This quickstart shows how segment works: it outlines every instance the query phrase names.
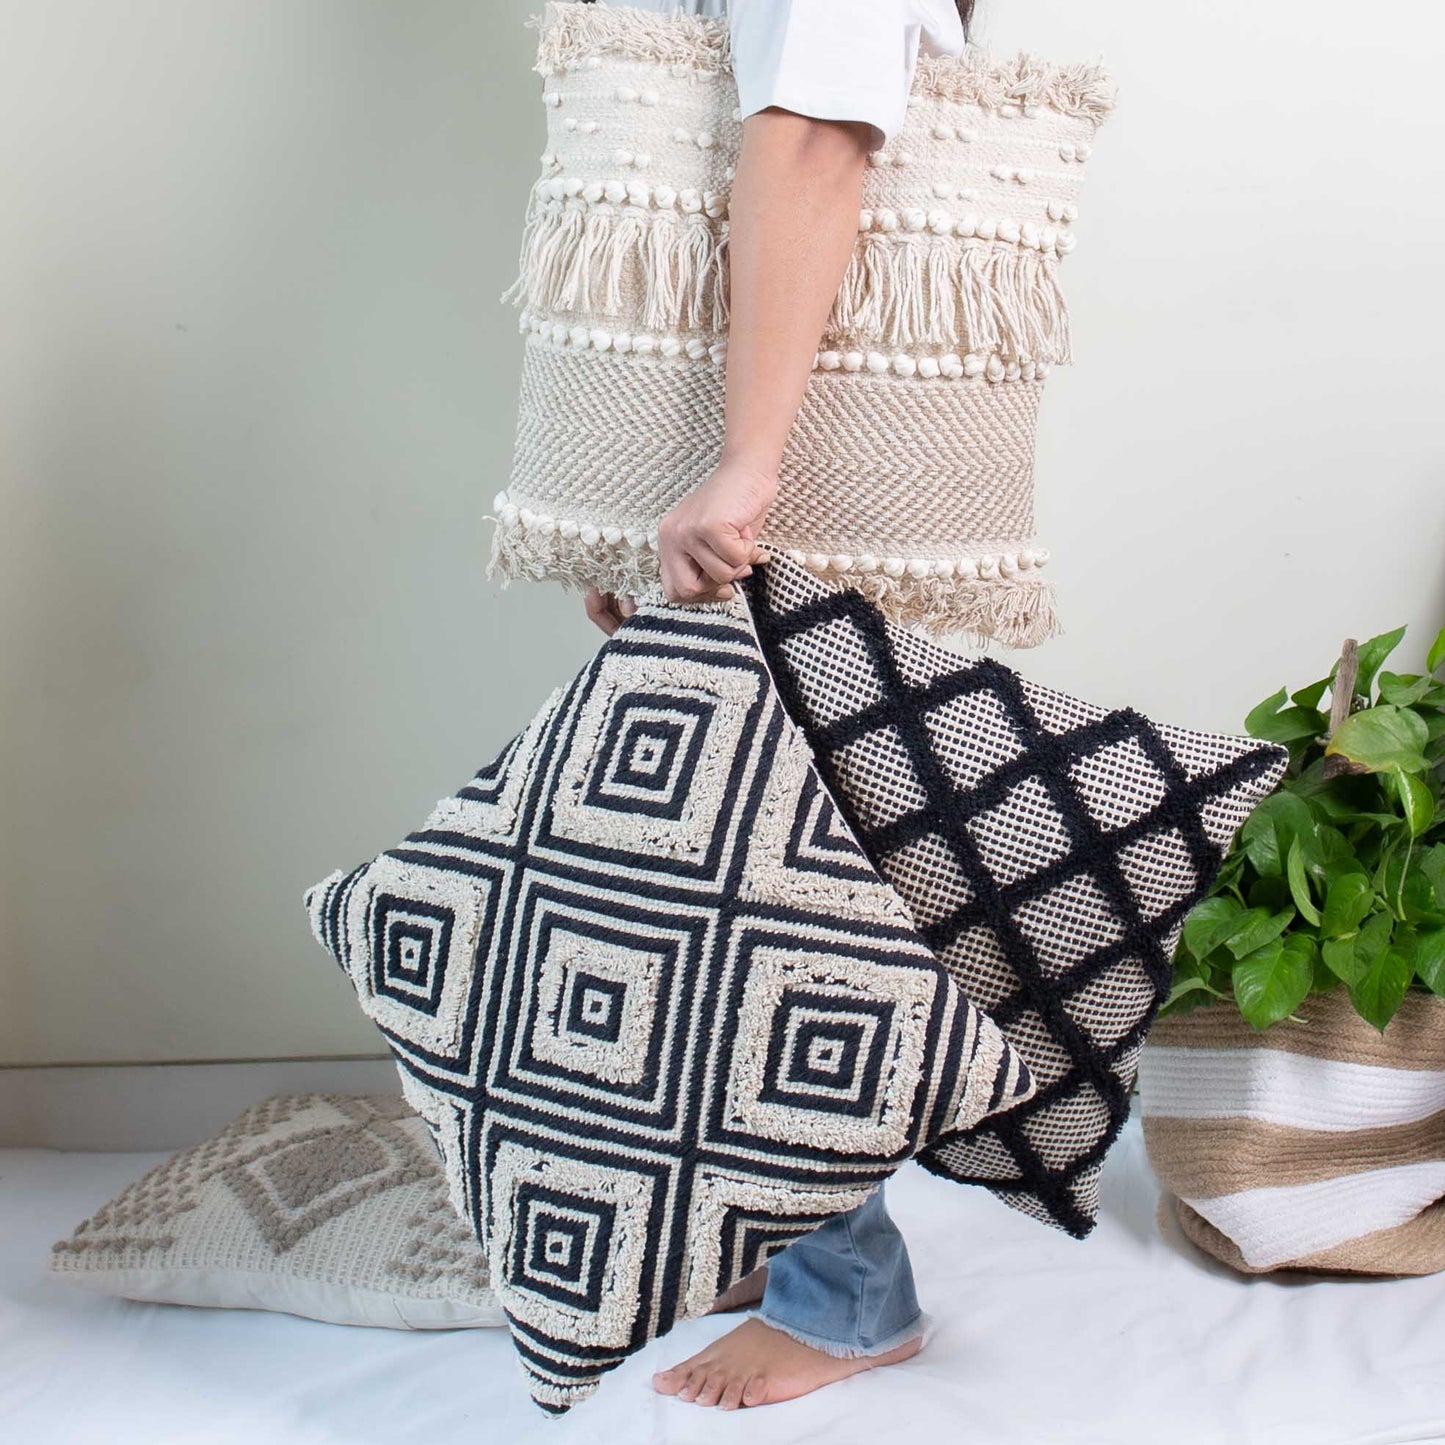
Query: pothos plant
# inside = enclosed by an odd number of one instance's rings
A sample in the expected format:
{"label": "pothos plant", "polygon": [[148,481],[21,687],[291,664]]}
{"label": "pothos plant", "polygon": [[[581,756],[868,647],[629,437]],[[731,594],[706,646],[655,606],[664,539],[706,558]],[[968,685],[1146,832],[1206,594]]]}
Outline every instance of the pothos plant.
{"label": "pothos plant", "polygon": [[[1400,674],[1382,668],[1406,633],[1403,627],[1347,649],[1328,676],[1290,694],[1284,687],[1247,714],[1249,734],[1288,746],[1291,761],[1278,788],[1263,800],[1239,831],[1210,892],[1187,916],[1176,953],[1174,983],[1164,1011],[1182,1012],[1211,999],[1233,998],[1243,1016],[1259,1030],[1291,1016],[1312,992],[1345,988],[1360,1015],[1383,1032],[1412,986],[1445,996],[1445,701],[1445,629],[1429,649],[1423,674]],[[1331,714],[1319,710],[1326,691],[1331,693]]]}

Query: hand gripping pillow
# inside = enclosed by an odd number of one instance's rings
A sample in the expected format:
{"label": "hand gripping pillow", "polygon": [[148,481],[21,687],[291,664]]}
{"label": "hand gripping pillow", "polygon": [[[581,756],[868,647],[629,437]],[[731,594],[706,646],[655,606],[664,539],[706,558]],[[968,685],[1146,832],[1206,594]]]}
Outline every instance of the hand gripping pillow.
{"label": "hand gripping pillow", "polygon": [[535,1400],[558,1413],[590,1393],[608,1370],[828,1217],[856,1206],[907,1158],[1025,1100],[1033,1086],[1027,1069],[993,1022],[973,1006],[924,942],[903,900],[870,862],[822,787],[806,741],[778,700],[742,603],[699,608],[646,604],[511,745],[397,846],[306,891],[313,932],[343,967],[396,1057],[406,1097],[432,1129],[456,1209],[480,1239]]}
{"label": "hand gripping pillow", "polygon": [[1206,894],[1237,828],[1284,774],[1289,752],[1277,744],[1153,723],[1132,709],[1107,710],[1029,682],[991,657],[969,660],[889,623],[855,591],[831,588],[782,557],[756,573],[747,585],[756,631],[785,706],[809,739],[814,763],[876,868],[907,902],[927,945],[1023,1055],[1038,1088],[1021,1107],[930,1144],[918,1159],[937,1174],[986,1186],[1016,1208],[1083,1238],[1096,1223],[1101,1162],[1125,1120],[1141,1044],[1169,986],[1172,960],[1186,913]]}

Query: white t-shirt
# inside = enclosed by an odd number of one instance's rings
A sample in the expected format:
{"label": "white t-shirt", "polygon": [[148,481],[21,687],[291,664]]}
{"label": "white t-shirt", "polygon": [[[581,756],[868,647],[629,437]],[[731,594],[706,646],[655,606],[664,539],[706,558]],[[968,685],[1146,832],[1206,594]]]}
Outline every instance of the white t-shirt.
{"label": "white t-shirt", "polygon": [[734,70],[743,118],[772,105],[818,119],[861,121],[874,126],[876,146],[892,139],[902,127],[918,54],[962,55],[965,47],[963,28],[953,0],[629,0],[635,9],[728,18],[731,32]]}

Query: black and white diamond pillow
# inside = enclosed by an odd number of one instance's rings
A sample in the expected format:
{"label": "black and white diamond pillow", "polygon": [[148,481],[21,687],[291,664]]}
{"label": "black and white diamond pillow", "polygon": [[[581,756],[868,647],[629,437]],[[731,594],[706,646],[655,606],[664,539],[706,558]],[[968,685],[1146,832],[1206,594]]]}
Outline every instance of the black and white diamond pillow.
{"label": "black and white diamond pillow", "polygon": [[442,1156],[453,1205],[480,1238],[534,1398],[548,1411],[565,1411],[623,1359],[825,1219],[860,1204],[873,1187],[928,1144],[1023,1103],[1034,1085],[1018,1055],[926,947],[902,899],[871,864],[821,784],[805,739],[783,710],[740,602],[726,608],[643,607],[505,751],[397,846],[306,891],[313,932],[343,967],[397,1059],[406,1098],[427,1121]]}
{"label": "black and white diamond pillow", "polygon": [[969,660],[888,622],[857,592],[830,587],[785,558],[778,558],[746,584],[758,637],[784,704],[809,739],[819,771],[874,864],[907,902],[925,940],[969,995],[996,1020],[1027,1061],[1038,1088],[1023,1106],[930,1145],[919,1161],[938,1174],[987,1187],[1015,1207],[1083,1238],[1096,1223],[1101,1162],[1125,1120],[1140,1047],[1169,986],[1171,962],[1186,913],[1206,894],[1234,832],[1283,775],[1289,753],[1277,744],[1153,723],[1133,709],[1107,710],[1030,682],[991,657]]}

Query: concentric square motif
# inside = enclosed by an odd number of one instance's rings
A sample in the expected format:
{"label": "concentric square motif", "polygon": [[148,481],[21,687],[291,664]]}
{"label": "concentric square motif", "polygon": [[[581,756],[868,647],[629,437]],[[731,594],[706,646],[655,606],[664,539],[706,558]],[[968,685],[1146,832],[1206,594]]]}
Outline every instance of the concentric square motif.
{"label": "concentric square motif", "polygon": [[739,836],[737,765],[749,757],[763,679],[755,666],[720,667],[684,654],[664,655],[653,650],[630,651],[604,652],[584,694],[578,698],[575,721],[558,765],[558,784],[542,814],[534,845],[553,846],[563,858],[583,857],[600,864],[623,861],[635,868],[650,863],[664,888],[685,880],[711,891],[731,861]]}
{"label": "concentric square motif", "polygon": [[970,661],[887,622],[856,592],[829,587],[783,556],[755,574],[746,587],[762,650],[785,705],[808,739],[820,775],[871,862],[898,891],[925,940],[969,996],[989,1011],[1027,1062],[1040,1087],[1022,1107],[933,1143],[919,1161],[944,1176],[987,1186],[1010,1204],[1082,1238],[1094,1225],[1102,1160],[1125,1118],[1140,1045],[1168,989],[1172,957],[1185,915],[1207,891],[1236,829],[1282,776],[1289,755],[1279,745],[1155,724],[1130,708],[1110,711],[1031,683],[990,657]]}
{"label": "concentric square motif", "polygon": [[686,1075],[671,1062],[691,1050],[690,1034],[716,923],[712,910],[693,899],[642,896],[648,891],[636,884],[602,895],[578,882],[535,868],[522,881],[515,900],[513,940],[509,957],[497,965],[495,1024],[480,1046],[490,1061],[486,1088],[493,1102],[525,1105],[543,1099],[588,1121],[606,1119],[671,1140],[679,1136]]}
{"label": "concentric square motif", "polygon": [[374,898],[372,952],[373,992],[393,999],[409,1007],[435,1016],[444,984],[454,918],[451,909],[379,893]]}
{"label": "concentric square motif", "polygon": [[653,1267],[649,1228],[665,1175],[595,1161],[576,1148],[555,1150],[530,1145],[513,1130],[499,1128],[487,1175],[491,1233],[488,1252],[491,1275],[520,1344],[551,1351],[573,1337],[585,1337],[590,1348],[617,1352],[619,1362],[630,1349],[637,1322],[645,1312],[643,1289]]}
{"label": "concentric square motif", "polygon": [[532,1059],[602,1083],[635,1085],[656,1076],[658,1063],[649,1046],[667,1038],[667,1024],[658,1007],[664,980],[670,982],[677,953],[663,946],[655,951],[636,946],[641,941],[615,931],[592,936],[559,928],[548,931],[546,952],[539,960],[534,1012],[530,1016],[529,1048]]}
{"label": "concentric square motif", "polygon": [[855,1205],[928,1142],[1020,1103],[1034,1087],[1027,1068],[994,1023],[971,1004],[925,944],[899,895],[867,858],[772,687],[741,601],[727,607],[643,606],[499,759],[434,808],[424,827],[362,867],[330,875],[306,894],[314,933],[343,966],[397,1058],[406,1099],[428,1123],[445,1166],[451,1203],[476,1233],[536,1402],[559,1413],[587,1395],[609,1369],[824,1220]]}
{"label": "concentric square motif", "polygon": [[585,800],[593,807],[614,807],[620,812],[649,814],[675,821],[682,816],[705,742],[713,709],[700,699],[683,697],[661,704],[657,694],[635,693],[616,698],[606,724],[607,739],[601,760],[590,778]]}
{"label": "concentric square motif", "polygon": [[880,1158],[906,1153],[918,1092],[929,1057],[927,1032],[935,1017],[938,994],[948,986],[946,976],[930,958],[914,968],[891,961],[885,952],[848,946],[843,940],[823,938],[814,946],[784,947],[749,929],[739,937],[738,1038],[744,1045],[732,1047],[723,1138],[738,1132],[791,1144],[809,1140],[831,1150]]}
{"label": "concentric square motif", "polygon": [[500,908],[510,883],[511,865],[505,855],[472,861],[465,872],[454,871],[441,856],[433,857],[402,847],[384,852],[368,866],[338,880],[325,894],[325,914],[313,916],[313,928],[370,1003],[369,1012],[393,1048],[408,1048],[439,1066],[459,1064],[467,1050],[468,1009],[478,950],[488,949],[494,939]]}

